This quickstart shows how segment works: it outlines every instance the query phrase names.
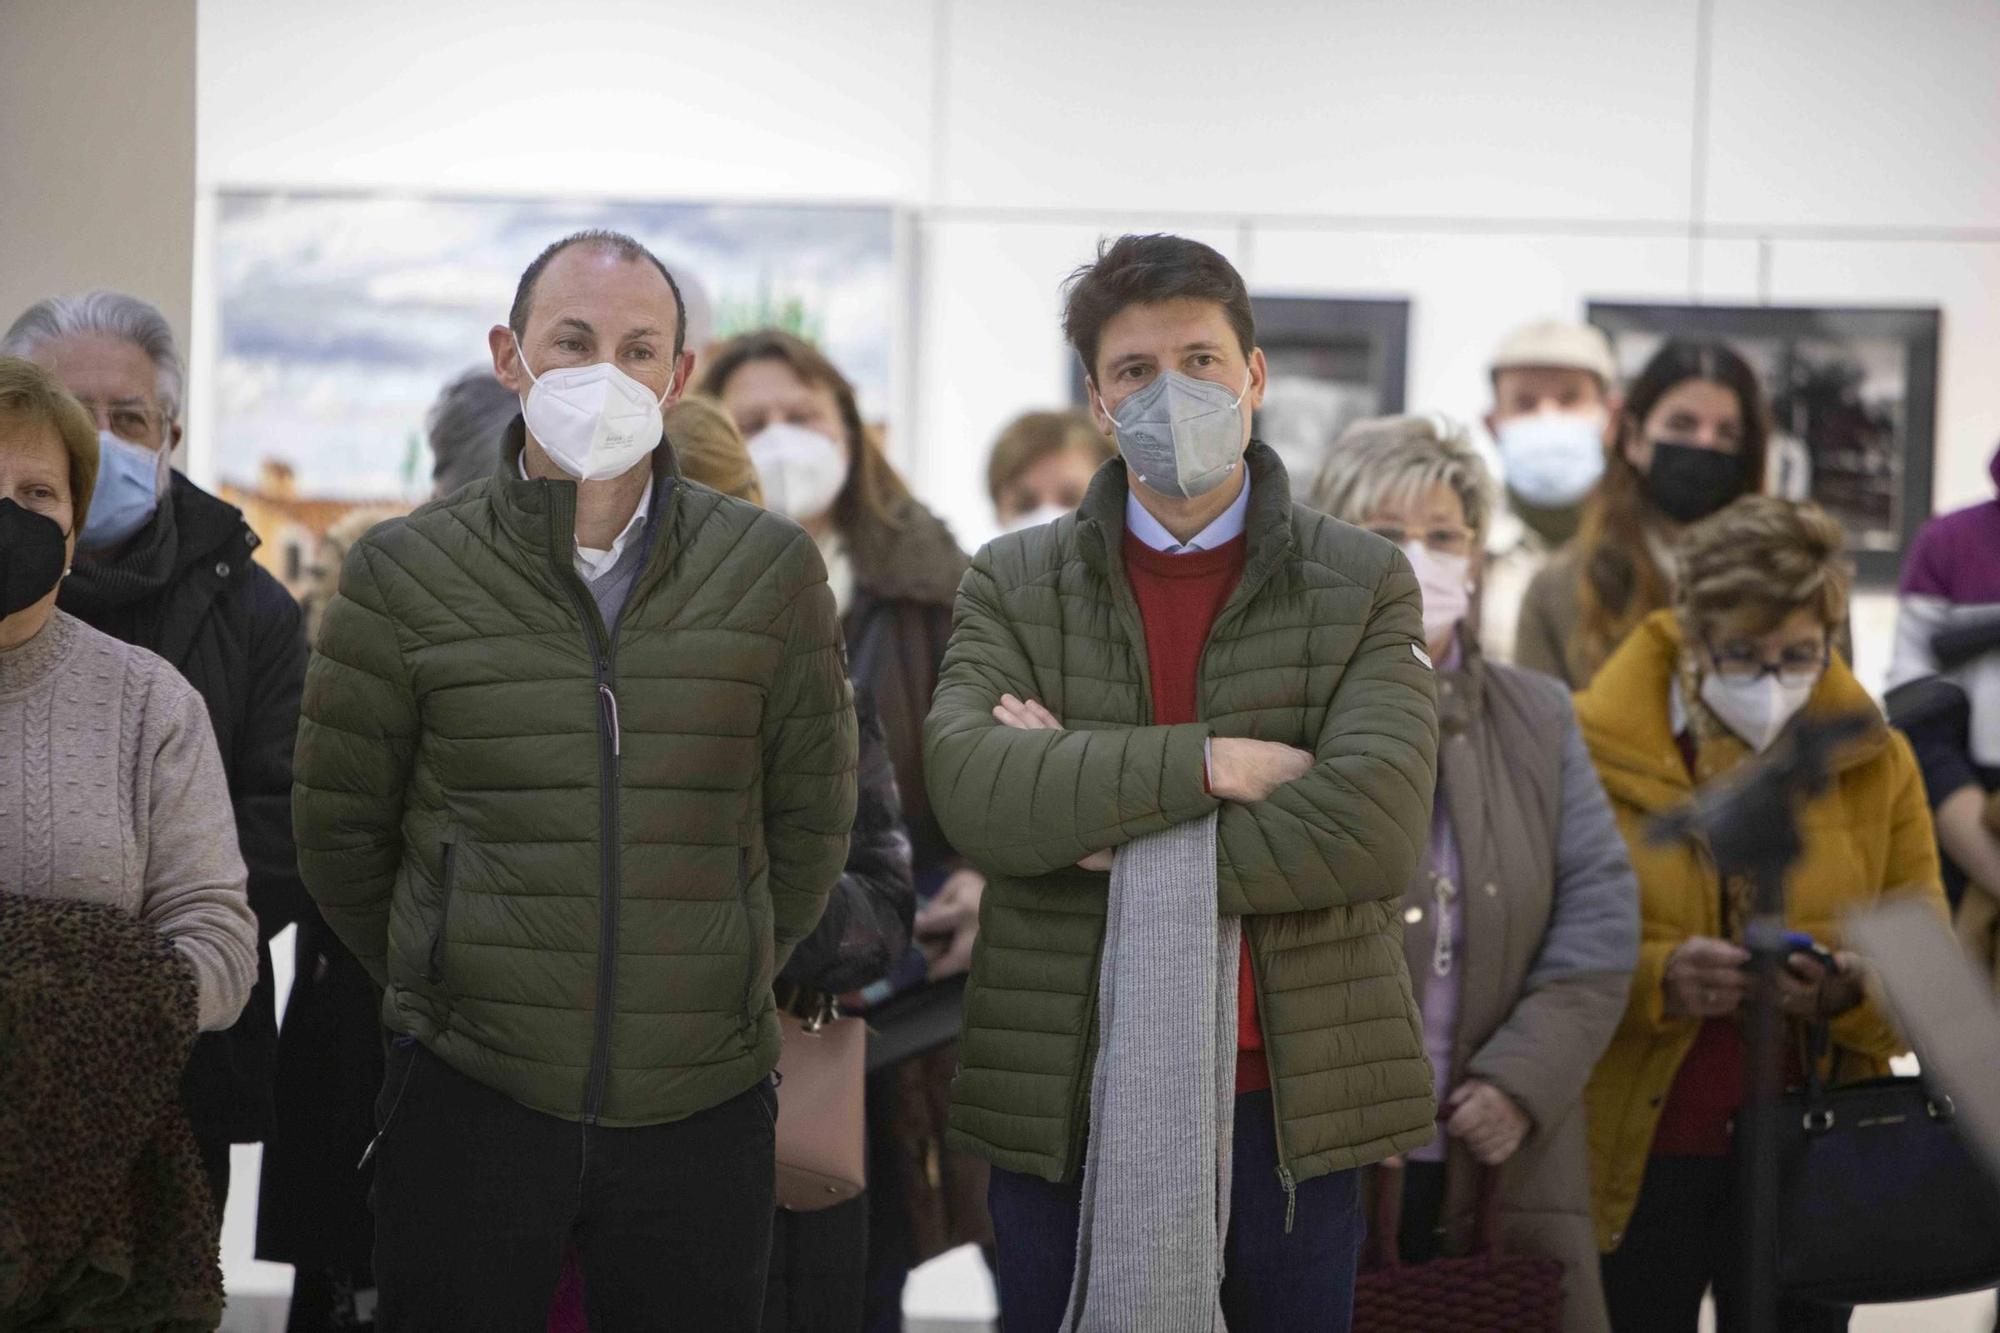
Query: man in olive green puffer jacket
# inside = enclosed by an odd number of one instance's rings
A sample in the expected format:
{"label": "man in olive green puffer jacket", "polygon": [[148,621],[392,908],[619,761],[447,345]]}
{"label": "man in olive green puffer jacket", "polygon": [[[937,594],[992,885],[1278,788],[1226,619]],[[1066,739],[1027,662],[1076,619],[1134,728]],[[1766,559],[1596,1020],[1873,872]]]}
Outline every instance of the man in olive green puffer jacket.
{"label": "man in olive green puffer jacket", "polygon": [[375,1268],[384,1330],[526,1328],[543,1320],[570,1245],[589,1274],[593,1316],[617,1327],[757,1328],[773,1215],[774,973],[817,920],[845,859],[855,804],[856,730],[835,607],[814,542],[788,520],[681,479],[661,438],[661,410],[691,371],[677,289],[659,261],[626,237],[587,233],[552,246],[525,273],[509,323],[491,334],[497,376],[525,399],[497,475],[371,531],[350,550],[308,674],[296,762],[295,820],[304,880],[326,920],[384,990],[383,1020],[396,1035],[378,1111]]}
{"label": "man in olive green puffer jacket", "polygon": [[1232,1330],[1345,1328],[1361,1231],[1354,1168],[1429,1141],[1436,1108],[1400,940],[1399,901],[1427,845],[1438,727],[1415,578],[1401,553],[1381,539],[1293,503],[1282,463],[1248,431],[1266,379],[1241,278],[1216,251],[1179,237],[1126,237],[1071,279],[1065,324],[1089,377],[1093,412],[1123,456],[1102,468],[1077,514],[994,541],[979,553],[958,594],[954,631],[925,736],[933,803],[952,842],[990,877],[972,969],[951,1120],[954,1142],[989,1159],[1001,1302],[1010,1328],[1053,1329],[1061,1323],[1075,1264],[1080,1166],[1085,1158],[1111,848],[1216,811],[1218,908],[1243,919],[1233,1171],[1222,1305]]}

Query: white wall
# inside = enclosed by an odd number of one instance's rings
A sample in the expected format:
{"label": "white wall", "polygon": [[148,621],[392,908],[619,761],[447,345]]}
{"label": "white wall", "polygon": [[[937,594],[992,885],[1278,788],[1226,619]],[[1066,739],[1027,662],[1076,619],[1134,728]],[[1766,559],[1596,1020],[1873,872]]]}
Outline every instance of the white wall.
{"label": "white wall", "polygon": [[1108,231],[1168,226],[1218,243],[1261,292],[1399,294],[1413,300],[1410,403],[1475,416],[1483,405],[1483,356],[1504,328],[1539,311],[1578,311],[1587,297],[1942,305],[1945,311],[1937,499],[1948,506],[1985,493],[1984,461],[2000,433],[2000,58],[2000,7],[1987,0],[1682,0],[1610,5],[1558,0],[1475,6],[1436,0],[1280,0],[1221,9],[1177,0],[962,0],[704,4],[578,0],[557,10],[530,0],[416,6],[364,0],[332,9],[201,0],[201,185],[628,196],[875,200],[914,210],[917,294],[896,436],[916,483],[971,541],[991,531],[980,479],[986,445],[1011,414],[1065,397],[1069,370],[1055,325],[1058,280]]}
{"label": "white wall", "polygon": [[5,0],[0,3],[0,330],[36,299],[104,286],[127,290],[155,303],[182,335],[189,329],[195,181],[195,0],[164,0],[137,6],[125,0]]}

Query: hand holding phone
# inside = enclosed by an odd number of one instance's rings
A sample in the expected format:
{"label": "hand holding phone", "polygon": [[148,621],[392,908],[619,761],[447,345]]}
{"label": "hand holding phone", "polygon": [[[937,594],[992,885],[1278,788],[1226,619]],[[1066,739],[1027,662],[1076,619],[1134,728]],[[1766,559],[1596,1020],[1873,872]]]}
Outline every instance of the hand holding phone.
{"label": "hand holding phone", "polygon": [[1841,970],[1838,959],[1809,935],[1802,932],[1789,932],[1786,937],[1788,954],[1787,963],[1793,956],[1804,955],[1811,958],[1828,975],[1837,975]]}

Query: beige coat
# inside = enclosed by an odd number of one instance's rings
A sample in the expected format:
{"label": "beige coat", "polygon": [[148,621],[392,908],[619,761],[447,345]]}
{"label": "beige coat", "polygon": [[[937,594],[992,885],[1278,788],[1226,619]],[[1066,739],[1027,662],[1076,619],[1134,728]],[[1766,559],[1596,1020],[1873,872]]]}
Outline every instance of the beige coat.
{"label": "beige coat", "polygon": [[[1466,1078],[1480,1078],[1502,1089],[1533,1120],[1534,1130],[1500,1174],[1498,1242],[1504,1252],[1559,1258],[1566,1265],[1565,1328],[1571,1333],[1607,1330],[1591,1216],[1582,1091],[1621,1014],[1638,943],[1636,885],[1622,840],[1578,730],[1567,692],[1548,678],[1472,658],[1463,669],[1440,677],[1440,800],[1459,846],[1464,934],[1453,1067],[1439,1089],[1441,1099]],[[1427,861],[1406,897],[1404,945],[1418,996],[1432,976],[1435,897]],[[1447,1156],[1446,1223],[1454,1252],[1471,1244],[1479,1166],[1455,1140]]]}

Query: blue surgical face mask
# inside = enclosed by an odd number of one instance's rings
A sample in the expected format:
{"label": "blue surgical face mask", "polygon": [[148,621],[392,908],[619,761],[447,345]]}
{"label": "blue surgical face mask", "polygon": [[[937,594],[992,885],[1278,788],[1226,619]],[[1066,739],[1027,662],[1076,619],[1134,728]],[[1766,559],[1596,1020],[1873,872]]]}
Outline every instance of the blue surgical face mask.
{"label": "blue surgical face mask", "polygon": [[1501,421],[1495,434],[1507,486],[1529,504],[1547,509],[1565,509],[1581,503],[1601,477],[1605,466],[1604,432],[1607,419],[1602,409],[1589,413],[1543,412]]}
{"label": "blue surgical face mask", "polygon": [[156,451],[128,442],[107,431],[99,431],[99,467],[86,519],[77,543],[82,550],[100,551],[120,544],[142,529],[156,512],[170,472],[169,454],[166,447]]}

